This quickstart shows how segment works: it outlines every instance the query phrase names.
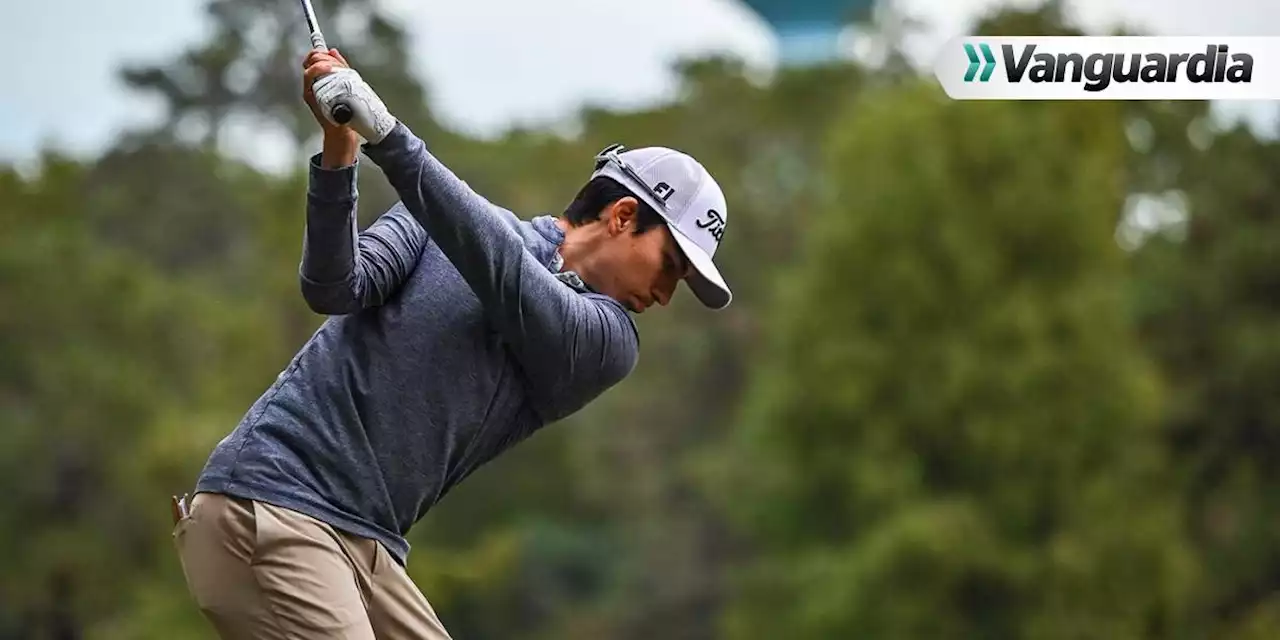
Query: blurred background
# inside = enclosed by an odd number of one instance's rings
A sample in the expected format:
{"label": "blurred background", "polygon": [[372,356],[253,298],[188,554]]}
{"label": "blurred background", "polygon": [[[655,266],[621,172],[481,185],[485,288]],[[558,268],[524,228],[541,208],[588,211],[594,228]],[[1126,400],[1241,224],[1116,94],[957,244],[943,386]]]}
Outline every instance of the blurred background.
{"label": "blurred background", "polygon": [[[926,68],[944,40],[966,34],[1279,35],[1280,5],[1260,0],[1096,0],[1005,4],[984,1],[490,0],[316,0],[326,34],[435,153],[482,193],[524,216],[560,212],[589,174],[592,155],[608,143],[676,146],[702,159],[728,192],[730,227],[718,257],[736,292],[732,308],[707,313],[684,291],[668,309],[639,318],[645,348],[636,373],[579,416],[548,428],[472,477],[413,530],[409,570],[456,639],[1270,639],[1280,637],[1280,124],[1275,103],[951,103]],[[315,126],[300,102],[299,67],[308,44],[295,0],[7,1],[0,30],[7,79],[0,100],[0,592],[0,639],[211,639],[186,591],[172,546],[168,496],[188,490],[208,454],[320,323],[297,291],[307,156],[319,149]],[[366,224],[395,200],[376,168],[363,165],[361,213]]]}

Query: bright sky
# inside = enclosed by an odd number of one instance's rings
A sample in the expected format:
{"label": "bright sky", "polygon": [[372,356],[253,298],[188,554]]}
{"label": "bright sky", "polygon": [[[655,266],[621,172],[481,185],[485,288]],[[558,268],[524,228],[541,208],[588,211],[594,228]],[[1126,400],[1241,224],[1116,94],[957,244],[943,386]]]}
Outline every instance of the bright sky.
{"label": "bright sky", "polygon": [[[775,49],[769,30],[747,9],[733,0],[383,0],[405,23],[413,36],[417,68],[428,83],[435,109],[453,125],[481,134],[493,133],[515,122],[544,121],[569,113],[585,102],[635,107],[668,96],[672,88],[669,64],[676,58],[708,51],[728,51],[754,64],[768,65]],[[44,143],[79,152],[93,152],[108,144],[121,128],[155,119],[159,108],[128,93],[117,80],[117,70],[124,62],[162,59],[203,35],[202,0],[115,0],[109,3],[80,0],[3,0],[5,20],[0,21],[0,50],[8,61],[4,95],[0,95],[0,159],[30,159]],[[1090,28],[1102,29],[1121,20],[1167,35],[1280,36],[1280,2],[1270,0],[1077,0],[1071,6]],[[929,23],[929,32],[912,43],[925,57],[949,38],[963,34],[975,14],[1000,3],[996,0],[898,0],[900,6]],[[1278,113],[1275,103],[1226,106],[1273,131]]]}

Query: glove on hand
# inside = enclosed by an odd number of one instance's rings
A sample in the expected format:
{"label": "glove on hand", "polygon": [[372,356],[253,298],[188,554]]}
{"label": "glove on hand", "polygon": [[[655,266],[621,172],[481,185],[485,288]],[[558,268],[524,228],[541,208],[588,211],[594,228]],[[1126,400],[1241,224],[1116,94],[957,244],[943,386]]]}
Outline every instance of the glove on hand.
{"label": "glove on hand", "polygon": [[376,144],[382,141],[394,128],[398,121],[390,113],[381,99],[353,68],[338,68],[316,80],[312,86],[317,102],[326,118],[335,124],[340,124],[333,120],[332,113],[335,106],[340,103],[345,103],[353,111],[353,116],[348,125],[370,143]]}

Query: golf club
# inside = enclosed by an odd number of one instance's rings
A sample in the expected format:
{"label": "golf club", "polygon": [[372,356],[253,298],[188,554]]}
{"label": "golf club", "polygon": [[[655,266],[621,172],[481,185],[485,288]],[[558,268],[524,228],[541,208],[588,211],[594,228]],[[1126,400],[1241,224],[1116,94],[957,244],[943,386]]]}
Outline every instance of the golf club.
{"label": "golf club", "polygon": [[[310,0],[301,0],[301,2],[309,31],[313,49],[317,51],[325,52],[329,50],[318,24],[315,13]],[[344,125],[351,121],[354,113],[348,104],[338,103],[331,110],[330,115],[334,122]]]}

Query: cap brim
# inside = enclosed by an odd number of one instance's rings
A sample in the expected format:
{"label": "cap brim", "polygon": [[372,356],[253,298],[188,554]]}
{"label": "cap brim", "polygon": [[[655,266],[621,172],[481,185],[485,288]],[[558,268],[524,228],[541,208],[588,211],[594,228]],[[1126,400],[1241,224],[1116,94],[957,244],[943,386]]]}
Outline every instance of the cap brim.
{"label": "cap brim", "polygon": [[668,224],[674,238],[693,268],[686,281],[690,289],[700,302],[710,309],[719,310],[728,306],[732,300],[732,294],[711,257],[693,241],[689,239],[674,225]]}

